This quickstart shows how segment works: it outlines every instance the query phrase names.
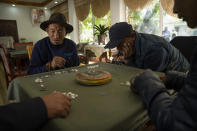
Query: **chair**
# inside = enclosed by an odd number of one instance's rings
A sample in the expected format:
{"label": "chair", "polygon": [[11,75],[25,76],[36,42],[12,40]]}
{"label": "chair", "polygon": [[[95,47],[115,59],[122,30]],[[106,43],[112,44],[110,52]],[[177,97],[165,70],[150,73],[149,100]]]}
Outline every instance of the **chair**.
{"label": "chair", "polygon": [[195,48],[197,44],[197,36],[178,36],[176,37],[169,42],[180,51],[183,55],[183,57],[184,55],[189,62],[190,62],[190,58],[192,55]]}
{"label": "chair", "polygon": [[78,43],[77,45],[77,49],[80,62],[80,66],[82,64],[83,65],[84,64],[88,64],[88,61],[85,53],[84,52],[84,47],[89,43]]}
{"label": "chair", "polygon": [[111,62],[117,59],[117,57],[118,51],[115,49],[111,50],[113,49],[109,49],[109,51],[104,52],[100,55],[99,60],[100,62],[111,63],[113,63]]}
{"label": "chair", "polygon": [[110,63],[110,59],[109,61],[107,52],[104,52],[100,55],[99,60],[101,62],[103,62]]}
{"label": "chair", "polygon": [[1,45],[0,46],[0,55],[2,59],[6,72],[9,77],[8,81],[11,81],[14,77],[13,71],[12,70],[11,65],[8,59],[8,54],[6,49]]}
{"label": "chair", "polygon": [[7,95],[8,82],[8,78],[5,67],[4,66],[2,57],[0,55],[0,79],[1,77],[0,82],[0,105],[8,104]]}
{"label": "chair", "polygon": [[33,45],[27,45],[26,48],[28,53],[28,57],[30,61],[32,53],[34,46]]}
{"label": "chair", "polygon": [[78,45],[77,43],[78,57],[79,55],[80,64],[80,66],[82,62],[82,66],[84,64],[95,63],[100,61],[96,59],[96,56],[94,52],[89,49],[86,49],[85,51],[85,46],[89,44],[87,43],[79,43]]}
{"label": "chair", "polygon": [[1,77],[0,82],[0,105],[5,105],[7,104],[17,102],[14,100],[8,100],[7,97],[7,91],[9,83],[8,78],[8,77],[5,66],[4,65],[3,59],[0,54],[0,79]]}
{"label": "chair", "polygon": [[[33,42],[25,42],[23,43],[14,43],[14,49],[18,51],[22,51],[27,50],[28,52],[27,47],[28,46],[33,46]],[[29,56],[28,58],[24,58],[17,61],[19,63],[21,64],[19,65],[23,65],[23,70],[27,70],[29,63]]]}
{"label": "chair", "polygon": [[26,42],[24,43],[14,43],[14,49],[17,50],[26,50],[26,46],[29,45],[33,46],[33,42]]}
{"label": "chair", "polygon": [[22,76],[26,75],[26,72],[22,73],[14,72],[13,68],[11,66],[10,62],[8,58],[8,54],[6,49],[2,46],[0,44],[0,55],[2,59],[6,72],[8,76],[8,82],[9,82],[15,78],[15,77]]}
{"label": "chair", "polygon": [[99,61],[100,60],[96,59],[96,56],[94,52],[88,49],[86,49],[85,52],[86,60],[86,64],[91,64],[99,62]]}

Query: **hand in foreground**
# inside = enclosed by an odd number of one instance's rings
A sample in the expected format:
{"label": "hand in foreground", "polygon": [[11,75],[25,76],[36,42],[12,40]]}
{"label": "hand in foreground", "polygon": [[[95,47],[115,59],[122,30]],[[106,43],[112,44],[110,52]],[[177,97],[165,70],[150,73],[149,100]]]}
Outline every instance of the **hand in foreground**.
{"label": "hand in foreground", "polygon": [[163,75],[159,75],[160,78],[165,85],[166,83],[166,79],[167,79],[165,74],[161,74]]}
{"label": "hand in foreground", "polygon": [[144,70],[146,71],[136,74],[136,76],[130,80],[130,83],[131,87],[130,85],[131,90],[133,90],[136,94],[137,92],[137,91],[134,87],[134,83],[136,78],[143,74],[145,72],[151,72],[153,70],[149,69]]}
{"label": "hand in foreground", "polygon": [[53,59],[51,63],[51,66],[54,70],[56,67],[60,67],[60,68],[64,66],[66,62],[66,60],[62,57],[56,56],[54,57],[53,58]]}
{"label": "hand in foreground", "polygon": [[57,92],[58,93],[53,93],[42,97],[42,99],[44,102],[48,112],[48,118],[61,117],[66,117],[68,115],[70,108],[71,104],[71,100],[67,95]]}
{"label": "hand in foreground", "polygon": [[[144,70],[146,71],[136,74],[136,76],[132,79],[130,81],[131,87],[130,87],[134,92],[138,92],[137,91],[134,86],[135,79],[141,75],[146,72],[150,72],[153,70],[149,69]],[[158,76],[160,77],[160,78],[165,85],[166,82],[166,75],[164,74],[162,74]]]}

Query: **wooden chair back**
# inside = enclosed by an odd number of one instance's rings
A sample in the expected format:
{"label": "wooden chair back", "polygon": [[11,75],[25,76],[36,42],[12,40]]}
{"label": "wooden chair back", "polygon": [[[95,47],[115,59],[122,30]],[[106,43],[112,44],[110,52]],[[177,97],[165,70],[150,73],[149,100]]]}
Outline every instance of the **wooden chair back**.
{"label": "wooden chair back", "polygon": [[14,76],[14,75],[11,68],[11,65],[8,59],[8,54],[6,49],[1,45],[0,46],[0,55],[2,59],[4,65],[7,75],[9,75],[12,80]]}
{"label": "wooden chair back", "polygon": [[0,79],[1,77],[0,82],[0,105],[3,105],[8,104],[7,94],[8,82],[8,78],[5,67],[4,66],[2,57],[0,55]]}
{"label": "wooden chair back", "polygon": [[26,48],[28,53],[28,57],[30,61],[32,53],[34,46],[33,45],[27,45]]}

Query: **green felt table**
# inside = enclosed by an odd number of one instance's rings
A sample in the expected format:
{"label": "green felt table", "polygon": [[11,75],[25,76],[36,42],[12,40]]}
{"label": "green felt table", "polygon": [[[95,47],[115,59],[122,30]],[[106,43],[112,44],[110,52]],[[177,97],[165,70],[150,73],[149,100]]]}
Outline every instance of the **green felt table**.
{"label": "green felt table", "polygon": [[[147,111],[141,99],[138,95],[131,91],[130,87],[126,84],[122,84],[134,77],[138,73],[142,72],[143,70],[131,67],[121,65],[117,65],[104,63],[96,63],[98,64],[76,67],[70,68],[44,73],[17,78],[13,80],[9,86],[8,95],[9,99],[14,99],[18,101],[33,97],[46,95],[55,91],[70,92],[78,94],[78,97],[72,101],[71,109],[68,117],[64,118],[58,118],[51,120],[44,126],[42,130],[50,131],[106,131],[110,130],[114,131],[118,130],[133,130],[139,127],[148,121]],[[104,70],[110,72],[112,76],[112,80],[108,83],[103,85],[97,86],[87,86],[81,85],[75,81],[75,77],[76,73],[86,70],[95,66],[94,70]],[[36,78],[42,78],[44,86],[48,89],[45,91],[41,91],[40,84],[34,82]],[[77,69],[77,72],[76,72],[71,69]]]}

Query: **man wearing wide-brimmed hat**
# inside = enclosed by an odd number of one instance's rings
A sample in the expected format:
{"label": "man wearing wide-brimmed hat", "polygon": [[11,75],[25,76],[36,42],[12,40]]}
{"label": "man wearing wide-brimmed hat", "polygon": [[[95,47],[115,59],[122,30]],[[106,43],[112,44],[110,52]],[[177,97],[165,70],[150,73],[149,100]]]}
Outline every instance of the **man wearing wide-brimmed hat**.
{"label": "man wearing wide-brimmed hat", "polygon": [[47,32],[48,36],[38,41],[35,45],[32,54],[28,71],[28,74],[33,74],[50,71],[53,70],[60,69],[68,67],[77,66],[79,65],[79,58],[78,58],[76,45],[72,40],[65,38],[65,35],[73,31],[73,29],[72,25],[68,24],[64,15],[60,13],[55,13],[50,16],[49,20],[48,20],[42,23],[41,22],[40,28],[45,31]]}

